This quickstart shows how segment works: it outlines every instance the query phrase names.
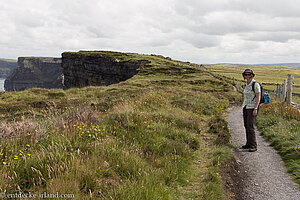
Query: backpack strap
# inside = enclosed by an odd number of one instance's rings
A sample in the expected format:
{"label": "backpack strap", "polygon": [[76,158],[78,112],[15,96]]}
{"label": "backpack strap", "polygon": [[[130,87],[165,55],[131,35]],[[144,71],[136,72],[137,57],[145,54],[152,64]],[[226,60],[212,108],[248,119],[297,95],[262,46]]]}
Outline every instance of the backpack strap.
{"label": "backpack strap", "polygon": [[255,86],[255,82],[256,84],[255,80],[252,84],[252,90],[255,94],[255,88],[254,90]]}
{"label": "backpack strap", "polygon": [[255,83],[255,80],[252,84],[252,90],[254,93],[254,97],[252,101],[256,98],[256,96],[255,89],[254,89],[256,81]]}

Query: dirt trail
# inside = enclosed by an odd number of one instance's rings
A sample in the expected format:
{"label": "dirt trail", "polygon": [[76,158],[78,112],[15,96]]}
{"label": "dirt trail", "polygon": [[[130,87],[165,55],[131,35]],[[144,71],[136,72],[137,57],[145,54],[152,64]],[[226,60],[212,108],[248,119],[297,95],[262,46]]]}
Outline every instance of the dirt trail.
{"label": "dirt trail", "polygon": [[283,161],[274,149],[261,137],[259,132],[256,131],[257,136],[258,150],[257,152],[248,152],[238,148],[246,143],[245,138],[245,133],[242,116],[242,107],[233,107],[227,117],[227,119],[232,137],[233,135],[232,144],[235,149],[235,153],[237,162],[241,171],[238,173],[239,183],[234,183],[241,187],[240,190],[242,194],[239,194],[239,199],[246,200],[300,200],[300,190],[297,189],[297,185],[292,182],[291,178],[287,175],[286,170],[283,165]]}

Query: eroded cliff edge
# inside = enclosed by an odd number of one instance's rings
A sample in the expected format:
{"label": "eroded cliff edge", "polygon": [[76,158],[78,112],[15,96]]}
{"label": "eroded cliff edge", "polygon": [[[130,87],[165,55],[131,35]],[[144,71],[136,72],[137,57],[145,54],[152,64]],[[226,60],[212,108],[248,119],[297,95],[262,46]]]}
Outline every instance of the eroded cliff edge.
{"label": "eroded cliff edge", "polygon": [[8,59],[0,59],[0,78],[4,78],[8,77],[17,66],[17,64],[16,60]]}
{"label": "eroded cliff edge", "polygon": [[81,51],[77,52],[66,52],[62,53],[62,58],[54,58],[18,57],[18,66],[6,80],[4,86],[6,91],[20,91],[31,88],[44,88],[48,89],[57,88],[62,88],[66,89],[75,87],[98,86],[104,86],[121,82],[126,80],[132,77],[139,72],[142,67],[151,62],[148,60],[143,60],[136,54],[105,51]]}
{"label": "eroded cliff edge", "polygon": [[64,88],[92,86],[103,86],[118,83],[126,80],[132,77],[139,72],[140,67],[150,62],[149,61],[143,60],[129,60],[126,58],[131,57],[124,53],[101,51],[80,51],[78,52],[66,52],[62,53],[62,66],[64,77]]}
{"label": "eroded cliff edge", "polygon": [[18,57],[18,66],[9,77],[5,80],[4,87],[6,91],[20,91],[31,88],[45,88],[49,89],[56,88],[63,88],[63,77],[61,65],[61,58],[57,58],[41,57],[38,58],[34,57]]}

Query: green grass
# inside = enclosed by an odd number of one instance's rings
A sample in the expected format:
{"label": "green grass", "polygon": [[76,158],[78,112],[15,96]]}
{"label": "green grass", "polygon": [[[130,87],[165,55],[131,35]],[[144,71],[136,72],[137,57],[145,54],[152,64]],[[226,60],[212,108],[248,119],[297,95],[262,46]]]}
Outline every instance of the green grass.
{"label": "green grass", "polygon": [[212,71],[222,75],[224,75],[228,77],[233,78],[242,82],[244,81],[242,76],[241,74],[246,68],[250,68],[254,70],[255,75],[256,73],[255,80],[262,83],[265,83],[264,87],[267,89],[272,90],[275,88],[277,83],[279,84],[283,84],[284,83],[284,79],[287,79],[288,75],[288,74],[292,74],[294,77],[294,83],[293,92],[298,93],[300,93],[300,68],[298,67],[294,67],[272,66],[263,66],[265,65],[253,66],[231,65],[225,65],[222,64],[218,65],[212,65],[204,66],[207,68]]}
{"label": "green grass", "polygon": [[266,105],[262,107],[260,115],[258,116],[258,120],[256,120],[257,126],[262,133],[264,138],[278,151],[282,158],[286,166],[288,171],[293,177],[296,183],[300,184],[300,121],[300,112],[292,107],[287,107],[282,103],[276,101],[270,105]]}
{"label": "green grass", "polygon": [[220,168],[231,155],[230,150],[226,145],[230,137],[223,115],[230,102],[234,102],[240,99],[240,95],[234,92],[230,84],[211,77],[207,72],[158,56],[130,54],[108,53],[125,61],[149,60],[149,64],[142,69],[140,73],[128,80],[118,84],[102,87],[73,88],[65,91],[61,90],[31,89],[20,92],[0,92],[0,128],[3,138],[0,143],[0,192],[65,193],[74,194],[76,199],[228,199],[224,191]]}
{"label": "green grass", "polygon": [[0,58],[1,61],[10,62],[17,62],[17,60],[15,59],[8,59]]}
{"label": "green grass", "polygon": [[[278,151],[282,158],[288,171],[293,177],[296,183],[300,184],[300,116],[299,107],[287,107],[285,103],[275,99],[271,92],[271,105],[262,105],[256,123],[258,128],[262,133],[264,138]],[[298,87],[300,84],[300,78],[299,76],[300,68],[268,66],[250,66],[256,74],[255,78],[257,81],[271,83],[280,83],[289,73],[295,75],[294,84],[294,92],[299,92]],[[232,80],[218,76],[223,74],[227,77],[234,78],[241,81],[241,74],[245,68],[249,68],[248,66],[230,65],[215,65],[211,66],[206,66],[210,71],[217,72],[213,74],[219,79],[232,83]],[[293,96],[293,102],[300,103],[299,97]],[[270,85],[263,86],[268,89],[272,89]]]}

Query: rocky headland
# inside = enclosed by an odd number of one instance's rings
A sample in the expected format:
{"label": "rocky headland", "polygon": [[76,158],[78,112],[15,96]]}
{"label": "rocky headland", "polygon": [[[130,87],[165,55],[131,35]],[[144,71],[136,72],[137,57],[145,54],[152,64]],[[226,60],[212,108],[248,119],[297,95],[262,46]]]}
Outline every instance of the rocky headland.
{"label": "rocky headland", "polygon": [[121,82],[126,80],[132,77],[140,71],[141,67],[146,66],[149,62],[148,60],[134,59],[132,55],[124,53],[104,51],[81,51],[77,52],[66,52],[62,53],[62,58],[24,57],[18,57],[18,66],[5,81],[4,87],[6,91],[20,91],[31,88],[45,88],[49,89],[56,88],[62,88],[66,89],[74,87],[99,86],[104,86]]}
{"label": "rocky headland", "polygon": [[111,52],[103,51],[81,51],[77,52],[66,52],[62,53],[62,65],[64,77],[64,88],[78,87],[93,86],[103,86],[118,83],[126,80],[132,77],[139,72],[140,67],[150,62],[149,61],[143,60],[126,60],[127,55],[124,53]]}
{"label": "rocky headland", "polygon": [[6,91],[20,91],[31,88],[45,88],[49,89],[54,88],[63,88],[63,78],[61,64],[61,58],[38,57],[18,57],[18,66],[12,73],[5,81],[4,87]]}

